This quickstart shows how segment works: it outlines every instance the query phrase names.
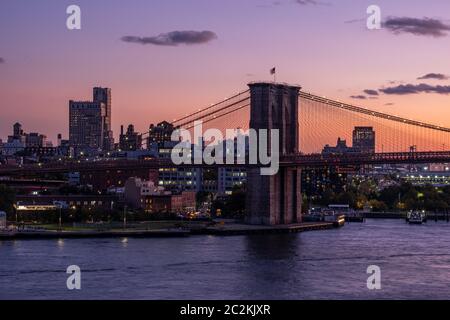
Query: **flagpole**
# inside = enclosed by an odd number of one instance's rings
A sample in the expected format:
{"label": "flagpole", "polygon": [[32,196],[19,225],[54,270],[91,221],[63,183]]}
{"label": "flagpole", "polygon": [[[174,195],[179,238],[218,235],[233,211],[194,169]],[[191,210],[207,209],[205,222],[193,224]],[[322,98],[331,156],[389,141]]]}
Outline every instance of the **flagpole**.
{"label": "flagpole", "polygon": [[273,74],[274,79],[274,83],[276,83],[276,67],[274,67],[270,70],[271,74]]}

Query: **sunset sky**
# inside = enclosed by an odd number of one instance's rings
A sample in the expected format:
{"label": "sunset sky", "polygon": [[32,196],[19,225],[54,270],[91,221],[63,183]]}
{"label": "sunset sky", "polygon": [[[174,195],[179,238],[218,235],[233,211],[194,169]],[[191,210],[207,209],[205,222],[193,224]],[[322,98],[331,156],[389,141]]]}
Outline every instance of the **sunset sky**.
{"label": "sunset sky", "polygon": [[[149,124],[166,119],[171,120],[181,115],[220,100],[246,88],[248,81],[271,80],[269,70],[276,65],[277,80],[301,85],[304,90],[379,110],[450,127],[450,1],[446,0],[210,0],[69,0],[2,0],[0,4],[0,138],[5,140],[15,121],[21,122],[26,132],[36,131],[46,134],[52,141],[60,131],[66,139],[68,134],[68,100],[91,100],[93,86],[112,87],[113,103],[113,128],[116,138],[121,124],[133,123],[139,132],[146,130]],[[66,7],[71,4],[80,5],[82,30],[66,29]],[[373,3],[381,8],[383,26],[381,30],[367,30],[367,7]]]}

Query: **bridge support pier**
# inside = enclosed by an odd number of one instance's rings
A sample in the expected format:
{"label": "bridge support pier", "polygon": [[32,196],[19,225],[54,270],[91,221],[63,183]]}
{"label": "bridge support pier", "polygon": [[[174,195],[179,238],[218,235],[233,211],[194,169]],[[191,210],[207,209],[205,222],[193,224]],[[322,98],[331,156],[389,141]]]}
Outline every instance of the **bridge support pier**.
{"label": "bridge support pier", "polygon": [[281,168],[277,175],[271,176],[262,176],[259,169],[252,168],[247,171],[247,177],[248,183],[246,204],[247,208],[247,223],[258,225],[275,225],[296,223],[300,223],[302,219],[301,212],[302,197],[300,185],[301,185],[301,168]]}
{"label": "bridge support pier", "polygon": [[[301,222],[301,206],[302,202],[301,187],[301,169],[297,167],[281,167],[276,175],[270,176],[262,176],[259,168],[250,168],[247,173],[247,197],[246,202],[247,222],[251,224],[270,225],[288,224]],[[279,130],[279,147],[280,157],[298,153],[299,139],[298,108],[298,96],[300,87],[273,83],[250,83],[251,105],[250,128],[257,130],[264,129]]]}

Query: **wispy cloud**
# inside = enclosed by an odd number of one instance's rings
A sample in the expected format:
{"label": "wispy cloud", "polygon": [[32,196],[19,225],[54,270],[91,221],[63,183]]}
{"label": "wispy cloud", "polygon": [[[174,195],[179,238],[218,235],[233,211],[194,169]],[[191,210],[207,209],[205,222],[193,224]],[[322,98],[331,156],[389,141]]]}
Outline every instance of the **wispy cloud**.
{"label": "wispy cloud", "polygon": [[386,29],[395,34],[407,33],[419,36],[443,37],[447,36],[447,32],[450,31],[450,25],[449,25],[438,19],[429,18],[425,17],[421,19],[420,18],[402,17],[388,17],[383,25]]}
{"label": "wispy cloud", "polygon": [[319,1],[320,0],[283,0],[285,1],[280,0],[276,0],[269,3],[261,4],[261,3],[257,5],[258,7],[265,8],[271,8],[271,7],[287,5],[293,4],[305,6],[311,5],[312,6],[331,6],[331,3]]}
{"label": "wispy cloud", "polygon": [[378,94],[379,96],[378,90],[368,89],[367,89],[362,92],[364,92],[364,96],[363,94],[357,95],[351,95],[350,98],[358,100],[376,99],[378,99]]}
{"label": "wispy cloud", "polygon": [[367,98],[366,96],[362,95],[353,95],[351,96],[350,97],[350,98],[355,99],[362,100],[366,100]]}
{"label": "wispy cloud", "polygon": [[446,80],[450,79],[450,77],[444,74],[436,73],[429,73],[425,75],[418,78],[416,79],[421,80],[431,79],[440,80]]}
{"label": "wispy cloud", "polygon": [[217,36],[214,32],[210,31],[173,31],[168,33],[163,33],[157,36],[144,37],[132,36],[125,36],[120,39],[123,41],[129,43],[133,43],[145,45],[173,46],[177,46],[181,44],[189,45],[202,44],[209,42],[217,38]]}
{"label": "wispy cloud", "polygon": [[429,93],[446,94],[444,95],[450,94],[450,86],[445,86],[437,85],[439,86],[434,86],[427,84],[422,83],[417,85],[409,84],[379,89],[379,91],[389,95],[404,95],[424,93]]}
{"label": "wispy cloud", "polygon": [[365,19],[353,19],[349,20],[343,22],[346,24],[350,24],[354,23],[363,22],[367,20]]}
{"label": "wispy cloud", "polygon": [[0,64],[1,64],[5,63],[5,59],[1,57],[0,58]]}
{"label": "wispy cloud", "polygon": [[317,1],[313,0],[295,0],[296,3],[302,5],[308,5],[312,4],[313,5],[317,5]]}
{"label": "wispy cloud", "polygon": [[374,96],[378,96],[379,95],[378,90],[377,90],[368,89],[364,90],[364,93],[368,95]]}
{"label": "wispy cloud", "polygon": [[388,106],[392,106],[396,104],[394,103],[386,103],[383,105]]}
{"label": "wispy cloud", "polygon": [[331,5],[331,4],[327,2],[323,2],[315,0],[295,0],[295,4],[296,3],[300,5],[324,5],[328,6]]}

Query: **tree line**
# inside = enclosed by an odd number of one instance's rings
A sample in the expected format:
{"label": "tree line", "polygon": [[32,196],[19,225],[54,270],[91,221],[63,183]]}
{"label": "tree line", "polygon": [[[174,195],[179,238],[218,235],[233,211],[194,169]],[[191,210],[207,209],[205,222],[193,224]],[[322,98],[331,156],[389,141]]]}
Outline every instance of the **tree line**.
{"label": "tree line", "polygon": [[395,211],[416,210],[439,211],[444,211],[450,209],[450,186],[438,187],[430,185],[414,185],[408,182],[397,183],[380,189],[378,183],[371,179],[362,181],[354,180],[349,183],[341,190],[337,192],[330,188],[326,189],[323,193],[309,197],[304,198],[304,203],[307,208],[315,205],[326,206],[330,204],[347,204],[353,209],[358,210],[369,208],[373,211]]}

